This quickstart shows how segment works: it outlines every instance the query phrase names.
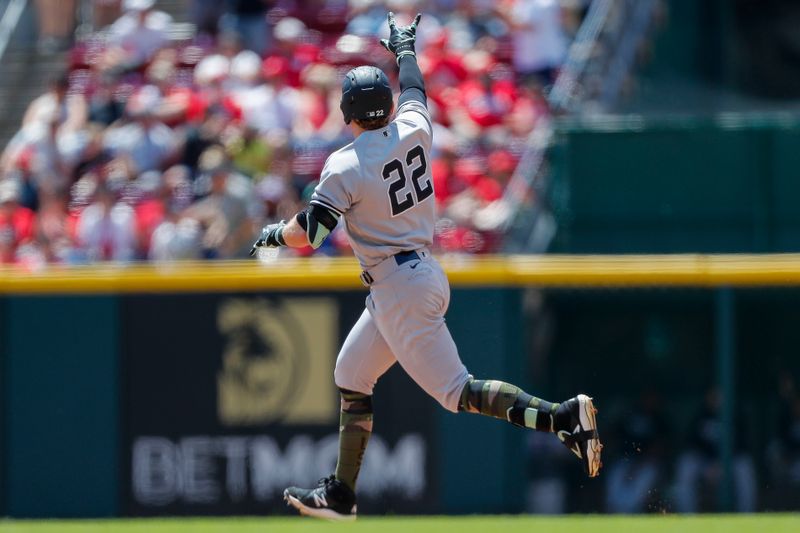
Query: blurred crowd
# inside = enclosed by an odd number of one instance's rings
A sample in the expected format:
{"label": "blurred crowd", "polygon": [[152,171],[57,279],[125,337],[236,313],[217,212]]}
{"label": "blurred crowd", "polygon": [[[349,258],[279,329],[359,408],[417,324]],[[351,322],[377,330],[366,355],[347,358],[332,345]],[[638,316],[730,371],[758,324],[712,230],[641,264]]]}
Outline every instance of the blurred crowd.
{"label": "blurred crowd", "polygon": [[[418,32],[418,58],[426,80],[429,103],[435,123],[432,170],[439,210],[435,247],[444,252],[484,253],[498,251],[501,241],[495,208],[538,120],[549,113],[543,92],[553,81],[586,6],[584,0],[305,0],[193,0],[187,14],[197,31],[186,33],[152,0],[98,1],[110,23],[70,46],[65,72],[53,79],[48,91],[31,102],[20,128],[7,145],[0,160],[0,263],[17,263],[32,268],[52,262],[71,264],[90,262],[244,257],[261,225],[290,217],[306,203],[328,154],[352,139],[339,110],[341,75],[358,64],[376,64],[394,78],[397,66],[377,42],[388,33],[385,21],[387,10],[396,12],[398,23],[407,24],[418,10],[424,13]],[[349,254],[347,241],[340,227],[322,248],[289,253]],[[108,17],[109,5],[120,12]]]}

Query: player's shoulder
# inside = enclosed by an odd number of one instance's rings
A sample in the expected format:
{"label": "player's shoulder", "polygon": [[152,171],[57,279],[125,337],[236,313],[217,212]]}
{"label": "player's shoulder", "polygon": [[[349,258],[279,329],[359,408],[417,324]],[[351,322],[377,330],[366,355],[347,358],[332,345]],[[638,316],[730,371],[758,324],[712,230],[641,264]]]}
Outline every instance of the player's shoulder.
{"label": "player's shoulder", "polygon": [[354,144],[351,142],[335,151],[328,156],[325,162],[322,174],[323,178],[331,175],[344,174],[351,172],[358,168],[359,164],[358,158],[354,148]]}

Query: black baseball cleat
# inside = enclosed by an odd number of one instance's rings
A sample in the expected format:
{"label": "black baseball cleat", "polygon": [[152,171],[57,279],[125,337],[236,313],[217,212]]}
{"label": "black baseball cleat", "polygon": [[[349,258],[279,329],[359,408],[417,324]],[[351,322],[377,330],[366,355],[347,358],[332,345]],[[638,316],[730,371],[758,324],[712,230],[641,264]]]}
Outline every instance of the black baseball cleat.
{"label": "black baseball cleat", "polygon": [[357,507],[355,494],[346,484],[332,476],[320,480],[316,489],[305,489],[294,487],[287,488],[284,492],[284,498],[287,504],[295,508],[303,515],[332,520],[355,520]]}
{"label": "black baseball cleat", "polygon": [[555,433],[565,446],[573,452],[581,460],[585,471],[589,477],[597,477],[602,466],[601,455],[603,447],[597,431],[596,416],[597,410],[594,406],[591,398],[583,394],[579,395],[561,404],[558,408],[554,417],[555,421]]}

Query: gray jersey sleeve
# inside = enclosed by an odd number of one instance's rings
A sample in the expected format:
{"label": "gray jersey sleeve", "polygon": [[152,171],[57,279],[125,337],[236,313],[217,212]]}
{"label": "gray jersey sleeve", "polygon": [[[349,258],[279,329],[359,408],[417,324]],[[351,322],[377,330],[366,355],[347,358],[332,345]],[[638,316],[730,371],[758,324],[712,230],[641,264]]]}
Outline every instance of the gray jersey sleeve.
{"label": "gray jersey sleeve", "polygon": [[409,100],[400,105],[397,115],[396,120],[408,124],[412,125],[423,130],[428,136],[432,136],[432,122],[429,111],[425,105],[416,100]]}
{"label": "gray jersey sleeve", "polygon": [[327,160],[321,173],[320,182],[315,189],[311,198],[310,203],[319,205],[327,208],[339,215],[346,213],[354,202],[354,193],[356,186],[347,161],[342,156],[342,151],[332,153]]}

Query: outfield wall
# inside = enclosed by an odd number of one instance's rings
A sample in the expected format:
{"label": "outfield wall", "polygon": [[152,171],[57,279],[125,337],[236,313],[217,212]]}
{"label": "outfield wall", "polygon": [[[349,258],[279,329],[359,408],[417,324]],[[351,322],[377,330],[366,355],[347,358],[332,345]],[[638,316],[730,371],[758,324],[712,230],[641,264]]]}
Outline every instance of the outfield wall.
{"label": "outfield wall", "polygon": [[[265,266],[250,263],[84,269],[27,273],[5,271],[0,278],[0,376],[3,386],[0,433],[0,512],[14,517],[242,514],[286,513],[279,496],[283,484],[313,482],[334,468],[337,400],[331,377],[337,348],[362,310],[366,289],[360,287],[353,260],[283,261]],[[376,425],[359,489],[362,512],[435,513],[516,512],[535,508],[542,487],[558,486],[567,497],[566,511],[603,512],[612,468],[641,457],[654,457],[669,470],[692,441],[689,428],[708,388],[716,384],[726,400],[720,415],[728,428],[717,451],[728,477],[736,455],[748,451],[762,477],[769,471],[765,454],[782,409],[774,389],[781,371],[800,377],[796,353],[800,294],[790,287],[800,284],[800,256],[650,256],[451,259],[445,262],[454,287],[448,323],[465,362],[474,375],[508,380],[548,399],[571,397],[579,388],[593,393],[600,404],[609,444],[603,478],[587,481],[569,453],[516,428],[480,416],[448,414],[426,396],[398,369],[392,369],[376,388]],[[666,451],[647,442],[631,457],[625,435],[616,428],[647,391],[660,393],[670,426],[659,441],[670,444]],[[734,482],[704,498],[705,509],[735,508]],[[759,477],[759,508],[794,508],[765,488]],[[670,506],[672,495],[661,492],[655,505]],[[675,480],[667,472],[658,490],[668,490]],[[736,422],[745,422],[740,440]]]}
{"label": "outfield wall", "polygon": [[[201,265],[164,271],[150,268],[78,270],[37,274],[6,272],[1,279],[3,399],[2,464],[3,514],[16,517],[66,517],[235,514],[282,514],[287,512],[280,495],[287,483],[312,484],[335,467],[339,398],[331,377],[338,347],[363,309],[366,290],[360,286],[353,261],[335,261],[324,267],[318,262],[303,262],[279,270],[254,265]],[[504,463],[505,451],[521,447],[522,432],[510,432],[501,423],[480,429],[480,440],[469,436],[474,419],[458,423],[395,367],[381,381],[375,398],[376,426],[360,482],[360,508],[367,513],[425,513],[481,510],[489,513],[521,508],[521,473]],[[519,331],[519,291],[501,288],[456,290],[448,324],[462,343],[462,358],[472,367],[487,367],[511,380],[520,361],[512,330]],[[476,482],[475,475],[485,478],[493,489],[490,494],[452,498],[463,484]],[[480,457],[487,472],[464,471],[460,466]],[[481,317],[466,311],[479,307],[492,313]],[[491,364],[482,363],[491,352]]]}

